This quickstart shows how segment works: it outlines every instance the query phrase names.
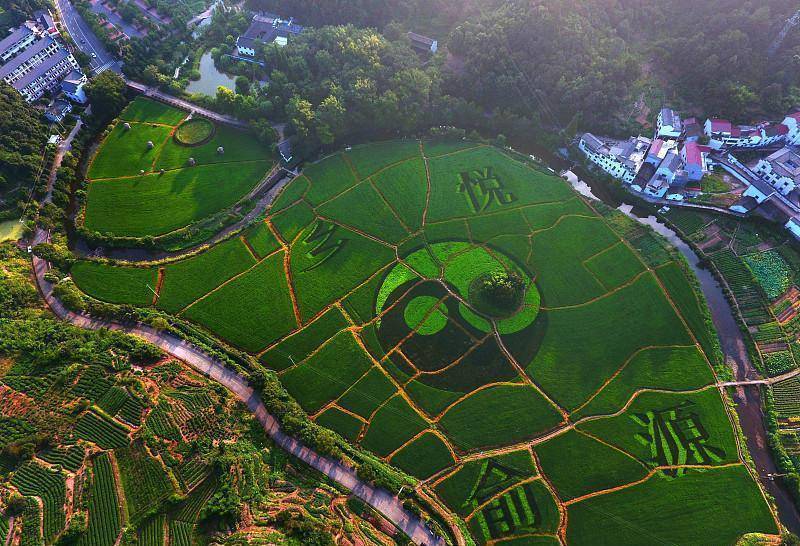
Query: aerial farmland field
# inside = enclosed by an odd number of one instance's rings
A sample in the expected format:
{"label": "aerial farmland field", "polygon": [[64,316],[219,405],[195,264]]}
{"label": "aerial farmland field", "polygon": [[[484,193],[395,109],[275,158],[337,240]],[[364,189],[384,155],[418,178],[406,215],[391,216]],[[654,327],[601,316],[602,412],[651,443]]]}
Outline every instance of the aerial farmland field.
{"label": "aerial farmland field", "polygon": [[[741,458],[744,448],[714,374],[711,332],[699,312],[704,303],[693,295],[684,265],[665,247],[652,248],[646,257],[625,236],[620,220],[582,200],[565,181],[491,146],[459,142],[405,141],[353,148],[309,166],[278,197],[271,211],[256,225],[200,255],[139,267],[80,261],[72,271],[76,284],[89,295],[107,302],[159,307],[203,327],[226,343],[250,353],[279,376],[284,385],[314,420],[419,479],[422,487],[462,520],[477,544],[684,544],[730,544],[746,532],[776,533],[776,521],[752,470]],[[112,216],[111,200],[90,194],[87,222]],[[143,232],[144,221],[132,215],[118,221],[119,231]],[[168,141],[155,165],[168,159],[175,169],[182,158]],[[114,440],[115,431],[102,429],[95,415],[83,428]],[[252,160],[247,149],[231,153],[244,169]],[[139,106],[130,119],[152,114]]]}
{"label": "aerial farmland field", "polygon": [[83,222],[87,230],[117,237],[132,237],[159,236],[187,226],[234,205],[251,191],[271,168],[272,162],[269,150],[257,142],[253,135],[199,118],[186,119],[186,113],[144,98],[137,98],[122,113],[100,145],[87,172],[88,187]]}

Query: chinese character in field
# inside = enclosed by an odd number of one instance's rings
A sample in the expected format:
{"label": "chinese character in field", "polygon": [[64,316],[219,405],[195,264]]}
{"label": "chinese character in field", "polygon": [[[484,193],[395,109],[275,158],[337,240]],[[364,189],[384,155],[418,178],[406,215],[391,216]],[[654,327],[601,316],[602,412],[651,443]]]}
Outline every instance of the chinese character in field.
{"label": "chinese character in field", "polygon": [[342,247],[345,243],[345,239],[335,239],[333,236],[337,229],[336,224],[320,221],[316,221],[310,232],[302,239],[302,245],[310,247],[304,256],[312,262],[309,266],[303,269],[303,272],[308,272],[319,267],[336,254]]}
{"label": "chinese character in field", "polygon": [[513,485],[526,476],[518,471],[494,460],[490,459],[483,463],[479,476],[466,502],[473,510],[481,508],[474,516],[486,540],[498,538],[519,532],[534,530],[541,523],[541,515],[536,503],[532,484],[528,483],[513,487]]}
{"label": "chinese character in field", "polygon": [[[709,436],[694,408],[694,403],[687,401],[676,406],[656,411],[652,411],[631,415],[632,420],[648,430],[635,436],[636,440],[649,447],[651,454],[651,462],[658,466],[679,466],[689,464],[710,464],[721,461],[724,456],[724,450],[707,444]],[[682,475],[684,469],[674,468],[663,471],[667,476],[676,477]]]}
{"label": "chinese character in field", "polygon": [[473,170],[460,173],[459,177],[460,181],[458,188],[459,193],[465,194],[471,207],[475,213],[481,212],[487,210],[493,202],[500,206],[514,202],[517,198],[510,192],[505,190],[502,183],[495,175],[491,166],[486,168]]}

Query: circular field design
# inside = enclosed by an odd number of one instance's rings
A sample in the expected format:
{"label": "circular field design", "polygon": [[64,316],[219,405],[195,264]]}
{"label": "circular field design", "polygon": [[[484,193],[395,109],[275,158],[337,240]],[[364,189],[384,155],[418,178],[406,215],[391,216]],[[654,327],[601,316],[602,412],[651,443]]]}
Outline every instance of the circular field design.
{"label": "circular field design", "polygon": [[186,146],[199,146],[206,143],[212,139],[215,133],[215,127],[212,122],[204,118],[193,118],[183,122],[175,129],[174,138],[177,143]]}
{"label": "circular field design", "polygon": [[[775,521],[759,488],[739,456],[736,437],[712,369],[714,337],[685,268],[654,233],[612,210],[598,209],[545,169],[521,162],[493,147],[465,142],[398,141],[355,148],[310,165],[281,191],[265,218],[240,235],[190,258],[148,267],[120,267],[89,261],[78,262],[71,272],[78,287],[100,300],[162,309],[194,323],[253,356],[276,374],[313,420],[416,478],[455,517],[461,518],[477,544],[730,544],[746,532],[775,532]],[[491,277],[519,284],[501,313],[491,311],[475,295],[476,286]]]}
{"label": "circular field design", "polygon": [[195,118],[185,121],[187,113],[140,96],[128,105],[113,125],[92,159],[87,172],[88,185],[82,227],[90,233],[130,239],[124,243],[130,247],[143,237],[162,237],[203,221],[234,205],[252,190],[272,166],[271,154],[252,134],[224,126],[217,126],[207,119]]}

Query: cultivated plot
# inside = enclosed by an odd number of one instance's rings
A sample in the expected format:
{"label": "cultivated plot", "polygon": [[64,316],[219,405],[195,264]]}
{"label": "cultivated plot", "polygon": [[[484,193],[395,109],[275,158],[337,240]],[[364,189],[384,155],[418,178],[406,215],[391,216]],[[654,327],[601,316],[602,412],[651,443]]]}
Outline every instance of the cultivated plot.
{"label": "cultivated plot", "polygon": [[[745,532],[775,532],[775,522],[757,482],[739,457],[741,451],[709,360],[714,335],[702,319],[702,299],[695,298],[683,268],[658,241],[620,227],[620,220],[598,213],[559,178],[508,157],[503,151],[480,144],[402,141],[361,147],[321,160],[284,189],[266,219],[247,233],[182,262],[129,271],[95,264],[79,265],[75,274],[77,285],[101,300],[160,306],[202,326],[229,343],[252,353],[271,369],[314,420],[420,479],[453,513],[464,519],[477,543],[556,544],[560,538],[576,544],[617,543],[728,543]],[[149,301],[138,285],[156,279],[158,296]]]}
{"label": "cultivated plot", "polygon": [[268,150],[251,134],[215,124],[202,118],[187,119],[187,113],[143,98],[137,98],[123,112],[101,144],[88,169],[88,186],[83,222],[87,230],[118,237],[154,237],[178,230],[230,207],[247,195],[265,176],[273,163]]}

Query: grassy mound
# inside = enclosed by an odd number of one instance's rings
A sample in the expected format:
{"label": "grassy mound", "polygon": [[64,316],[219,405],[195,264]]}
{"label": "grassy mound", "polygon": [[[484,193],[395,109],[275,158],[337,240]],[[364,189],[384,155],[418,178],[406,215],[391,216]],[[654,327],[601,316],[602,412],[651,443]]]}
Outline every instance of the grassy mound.
{"label": "grassy mound", "polygon": [[177,143],[186,146],[199,146],[207,142],[213,138],[215,131],[215,125],[210,121],[203,118],[192,118],[181,123],[174,132],[174,138]]}

